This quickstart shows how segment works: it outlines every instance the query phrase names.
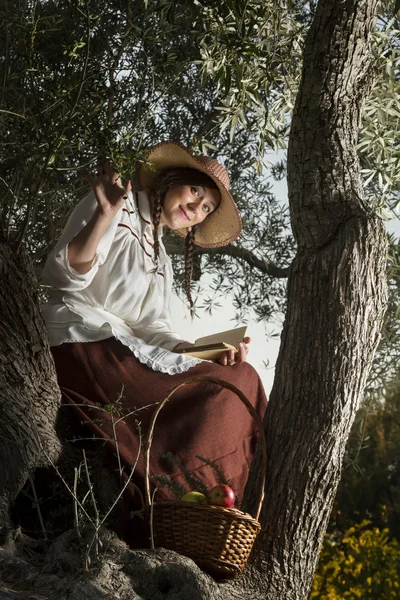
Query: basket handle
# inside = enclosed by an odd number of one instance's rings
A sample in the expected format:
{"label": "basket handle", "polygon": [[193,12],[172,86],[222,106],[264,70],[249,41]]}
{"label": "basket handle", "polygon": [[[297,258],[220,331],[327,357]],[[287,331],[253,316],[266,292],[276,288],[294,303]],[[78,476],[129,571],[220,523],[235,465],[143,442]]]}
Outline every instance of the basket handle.
{"label": "basket handle", "polygon": [[202,381],[212,382],[225,388],[233,392],[245,405],[248,411],[257,423],[261,436],[262,470],[262,474],[256,512],[254,517],[257,521],[260,514],[264,493],[266,476],[267,460],[266,443],[264,431],[261,419],[245,395],[237,388],[232,384],[218,378],[203,376],[196,376],[177,385],[171,389],[165,399],[161,401],[154,413],[151,422],[147,442],[145,457],[145,497],[148,507],[151,506],[150,483],[149,465],[150,459],[150,451],[153,438],[154,426],[159,413],[175,392],[181,387]]}

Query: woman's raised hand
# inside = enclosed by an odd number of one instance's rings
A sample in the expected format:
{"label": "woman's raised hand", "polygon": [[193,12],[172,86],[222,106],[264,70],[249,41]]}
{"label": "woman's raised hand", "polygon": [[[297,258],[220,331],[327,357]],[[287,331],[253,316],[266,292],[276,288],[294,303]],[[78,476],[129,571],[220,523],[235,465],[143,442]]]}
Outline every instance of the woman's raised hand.
{"label": "woman's raised hand", "polygon": [[123,187],[120,175],[109,165],[105,162],[99,162],[97,175],[94,177],[88,173],[84,173],[83,175],[93,189],[97,202],[99,211],[102,216],[109,218],[113,218],[118,211],[123,205],[128,193],[132,188],[130,180]]}
{"label": "woman's raised hand", "polygon": [[248,345],[251,341],[251,337],[245,337],[239,345],[238,351],[236,353],[232,350],[229,350],[223,354],[221,356],[218,362],[223,365],[232,365],[241,362],[245,362],[247,359],[247,355],[249,350]]}

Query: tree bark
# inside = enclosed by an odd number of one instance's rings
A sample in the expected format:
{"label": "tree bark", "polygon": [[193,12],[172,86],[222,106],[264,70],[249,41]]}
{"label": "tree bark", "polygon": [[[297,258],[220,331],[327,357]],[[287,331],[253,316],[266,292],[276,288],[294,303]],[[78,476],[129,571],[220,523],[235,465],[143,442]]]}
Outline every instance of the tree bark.
{"label": "tree bark", "polygon": [[10,506],[27,479],[29,472],[39,466],[48,464],[49,459],[56,461],[60,451],[60,445],[55,429],[61,394],[58,386],[43,318],[40,312],[36,278],[27,252],[23,248],[17,255],[11,246],[0,242],[0,410],[1,414],[0,427],[0,527],[9,525],[9,512]]}
{"label": "tree bark", "polygon": [[382,222],[364,202],[356,148],[362,102],[370,83],[370,64],[369,37],[377,3],[373,0],[346,1],[321,0],[305,45],[303,73],[292,122],[288,158],[288,182],[292,227],[299,247],[288,279],[288,304],[274,382],[265,424],[269,451],[269,467],[266,496],[261,517],[263,530],[258,539],[253,557],[254,563],[262,573],[266,591],[264,598],[278,600],[306,599],[309,592],[340,476],[345,447],[378,341],[386,302],[386,236]]}

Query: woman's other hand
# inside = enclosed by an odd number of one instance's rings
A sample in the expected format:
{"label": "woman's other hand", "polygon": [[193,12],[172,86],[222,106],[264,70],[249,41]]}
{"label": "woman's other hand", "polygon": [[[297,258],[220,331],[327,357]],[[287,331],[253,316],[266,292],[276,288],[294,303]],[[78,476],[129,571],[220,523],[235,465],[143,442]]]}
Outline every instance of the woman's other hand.
{"label": "woman's other hand", "polygon": [[94,177],[88,173],[84,173],[84,177],[91,186],[94,192],[98,206],[99,213],[104,217],[113,218],[123,205],[128,194],[132,188],[131,183],[129,179],[125,186],[122,185],[121,177],[111,166],[104,162],[99,162],[97,175]]}
{"label": "woman's other hand", "polygon": [[218,361],[221,365],[232,365],[238,363],[247,361],[247,355],[249,350],[248,345],[251,341],[251,337],[245,337],[239,345],[238,351],[235,353],[232,349],[222,354]]}

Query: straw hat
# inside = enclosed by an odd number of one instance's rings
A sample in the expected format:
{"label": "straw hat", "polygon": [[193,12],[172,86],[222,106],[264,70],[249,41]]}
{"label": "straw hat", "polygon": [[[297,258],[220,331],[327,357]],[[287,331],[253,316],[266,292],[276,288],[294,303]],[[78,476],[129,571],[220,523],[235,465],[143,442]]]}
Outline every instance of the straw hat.
{"label": "straw hat", "polygon": [[[170,168],[191,168],[196,169],[208,175],[215,183],[220,191],[221,199],[218,207],[196,228],[195,243],[202,247],[218,247],[227,245],[238,237],[242,228],[242,222],[235,203],[229,191],[230,181],[226,169],[214,159],[203,155],[196,156],[178,142],[174,141],[160,143],[152,148],[138,168],[138,179],[142,188],[147,191],[151,190],[160,171]],[[184,228],[176,231],[180,235],[186,237],[188,230]]]}

